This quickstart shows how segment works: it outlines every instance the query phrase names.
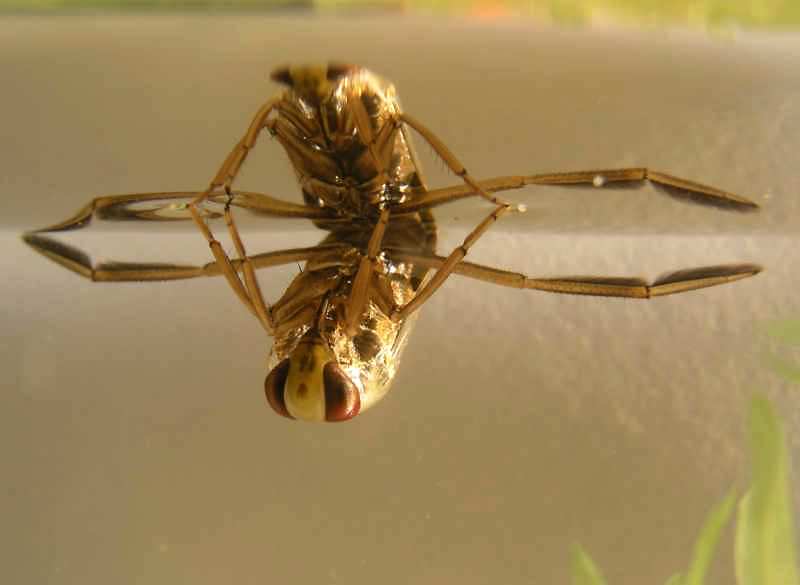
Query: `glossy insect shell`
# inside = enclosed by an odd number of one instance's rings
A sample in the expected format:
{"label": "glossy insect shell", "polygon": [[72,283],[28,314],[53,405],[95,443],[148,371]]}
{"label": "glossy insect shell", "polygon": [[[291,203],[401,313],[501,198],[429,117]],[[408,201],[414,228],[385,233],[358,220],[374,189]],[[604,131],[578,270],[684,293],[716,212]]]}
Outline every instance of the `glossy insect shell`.
{"label": "glossy insect shell", "polygon": [[333,208],[339,213],[359,218],[374,216],[380,203],[403,201],[411,185],[418,183],[416,164],[408,139],[395,120],[400,108],[393,85],[365,69],[354,66],[333,65],[326,68],[304,66],[278,69],[273,73],[272,78],[289,86],[277,105],[278,114],[273,123],[272,132],[285,149],[296,172],[307,204]]}
{"label": "glossy insect shell", "polygon": [[[400,110],[393,86],[366,70],[355,66],[301,67],[277,68],[271,77],[289,87],[280,97],[269,128],[288,154],[308,205],[332,209],[341,217],[351,217],[353,222],[316,224],[330,232],[324,243],[341,244],[346,250],[329,258],[308,262],[273,307],[276,331],[265,388],[268,403],[277,413],[290,418],[314,421],[347,420],[369,408],[386,394],[394,376],[412,321],[396,323],[390,319],[388,304],[403,305],[413,296],[426,272],[408,264],[398,265],[385,255],[380,258],[373,287],[383,291],[383,303],[373,289],[356,334],[345,332],[344,321],[352,283],[381,207],[403,201],[421,184],[408,139],[395,119]],[[388,225],[386,241],[400,241],[407,248],[423,249],[428,244],[419,216]]]}

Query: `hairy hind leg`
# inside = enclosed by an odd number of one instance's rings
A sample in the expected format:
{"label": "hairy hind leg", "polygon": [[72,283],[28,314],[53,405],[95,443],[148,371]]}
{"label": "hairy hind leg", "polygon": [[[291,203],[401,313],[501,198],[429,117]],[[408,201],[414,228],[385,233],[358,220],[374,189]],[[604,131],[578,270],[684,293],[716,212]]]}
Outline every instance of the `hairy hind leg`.
{"label": "hairy hind leg", "polygon": [[713,187],[646,168],[626,168],[538,174],[537,175],[497,177],[476,182],[481,191],[470,185],[457,185],[439,189],[423,191],[408,201],[395,207],[395,213],[404,213],[433,207],[468,197],[482,196],[482,192],[490,193],[523,188],[530,185],[551,186],[583,186],[607,189],[624,188],[649,183],[665,190],[670,195],[686,199],[699,204],[733,209],[743,211],[759,209],[759,205],[750,199]]}

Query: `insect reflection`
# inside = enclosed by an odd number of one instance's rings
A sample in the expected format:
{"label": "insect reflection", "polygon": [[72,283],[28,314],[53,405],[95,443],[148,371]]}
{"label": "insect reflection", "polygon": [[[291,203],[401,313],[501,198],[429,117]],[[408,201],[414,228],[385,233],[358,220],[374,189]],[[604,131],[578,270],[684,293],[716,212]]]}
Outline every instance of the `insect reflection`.
{"label": "insect reflection", "polygon": [[[66,221],[25,235],[26,242],[43,255],[86,278],[102,282],[170,280],[222,275],[245,307],[274,339],[264,391],[271,408],[284,417],[313,421],[348,421],[380,400],[391,386],[415,313],[452,273],[504,286],[558,293],[637,298],[648,298],[727,283],[757,274],[755,265],[729,265],[684,270],[648,283],[638,279],[603,277],[537,278],[464,261],[469,250],[502,215],[521,210],[496,194],[525,186],[570,185],[611,188],[648,182],[703,203],[743,210],[758,208],[754,202],[725,191],[645,168],[564,172],[476,180],[429,128],[400,109],[393,86],[364,68],[348,65],[278,67],[271,76],[286,89],[261,107],[204,192],[154,193],[98,197]],[[209,247],[215,261],[203,266],[108,262],[95,265],[81,252],[42,234],[85,227],[93,217],[144,221],[193,220]],[[302,191],[304,204],[290,203],[265,194],[233,189],[238,173],[265,130],[278,140],[288,155]],[[317,246],[249,255],[233,218],[237,208],[271,216],[307,218],[328,234]],[[436,255],[436,226],[431,208],[466,197],[479,197],[491,203],[491,212],[446,256]],[[458,185],[428,190],[410,142],[410,131],[416,132],[459,179]],[[255,270],[302,261],[305,265],[277,302],[266,303],[259,288]],[[222,216],[236,251],[229,257],[213,233],[207,219]]]}

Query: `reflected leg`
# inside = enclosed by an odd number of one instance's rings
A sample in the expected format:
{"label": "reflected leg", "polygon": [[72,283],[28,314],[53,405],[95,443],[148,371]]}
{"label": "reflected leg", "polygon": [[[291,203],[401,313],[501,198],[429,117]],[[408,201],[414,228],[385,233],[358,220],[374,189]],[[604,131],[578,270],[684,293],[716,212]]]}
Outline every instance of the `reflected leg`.
{"label": "reflected leg", "polygon": [[[753,264],[721,265],[683,270],[663,275],[650,284],[641,279],[598,276],[582,276],[551,278],[531,278],[523,274],[468,262],[461,262],[453,267],[452,273],[502,286],[520,289],[530,289],[556,293],[644,299],[689,291],[727,283],[757,275],[762,268]],[[390,250],[393,259],[435,269],[445,266],[448,259],[437,255],[422,255]]]}
{"label": "reflected leg", "polygon": [[354,278],[350,294],[347,300],[345,329],[349,335],[355,335],[369,298],[369,286],[372,281],[381,248],[382,241],[389,219],[390,210],[384,207],[374,228],[369,241],[366,255],[362,256],[357,272]]}
{"label": "reflected leg", "polygon": [[[255,272],[252,262],[246,252],[238,230],[236,226],[230,209],[230,205],[226,205],[224,212],[225,221],[239,257],[241,271],[244,277],[244,291],[254,310],[255,314],[266,330],[270,333],[274,333],[274,322],[269,308],[264,300]],[[236,268],[230,265],[240,285],[241,285]],[[225,275],[229,282],[231,281],[226,271]],[[237,289],[233,284],[234,291],[238,293]],[[223,269],[227,268],[228,264],[224,264]]]}
{"label": "reflected leg", "polygon": [[[104,262],[94,265],[88,255],[74,247],[38,233],[28,233],[22,239],[37,252],[70,271],[94,282],[135,282],[179,280],[200,277],[213,277],[222,275],[224,271],[216,261],[202,266],[156,263]],[[322,245],[311,247],[281,250],[249,256],[249,261],[255,269],[266,268],[298,262],[313,260],[319,257],[331,257],[331,252],[337,249],[350,250],[350,246],[338,246]],[[242,261],[236,259],[230,262],[236,271],[242,271]]]}
{"label": "reflected leg", "polygon": [[444,282],[454,272],[458,273],[458,268],[471,247],[488,229],[500,217],[511,209],[509,206],[497,206],[464,240],[462,244],[454,249],[447,258],[430,256],[442,260],[435,265],[428,266],[437,270],[426,283],[425,282],[408,303],[396,309],[392,314],[392,320],[399,321],[405,319],[422,305]]}

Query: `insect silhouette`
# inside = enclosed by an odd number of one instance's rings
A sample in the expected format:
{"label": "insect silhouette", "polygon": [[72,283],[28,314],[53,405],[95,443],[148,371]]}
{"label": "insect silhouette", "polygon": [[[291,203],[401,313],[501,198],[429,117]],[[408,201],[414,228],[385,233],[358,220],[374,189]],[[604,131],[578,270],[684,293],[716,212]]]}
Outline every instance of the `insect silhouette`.
{"label": "insect silhouette", "polygon": [[[286,88],[261,107],[204,192],[124,194],[95,198],[74,216],[55,225],[27,233],[23,239],[38,252],[83,277],[100,282],[171,280],[223,275],[238,298],[274,339],[265,389],[268,404],[281,416],[312,421],[348,421],[383,398],[390,386],[416,312],[452,273],[504,286],[560,293],[614,297],[649,298],[722,284],[755,275],[761,269],[754,265],[727,265],[692,269],[669,274],[650,284],[640,279],[604,277],[537,278],[464,261],[469,250],[501,216],[522,209],[498,197],[497,193],[526,186],[571,185],[611,188],[648,183],[700,203],[742,210],[757,209],[757,203],[728,192],[645,168],[550,173],[476,180],[433,132],[399,107],[393,85],[359,66],[333,64],[277,68],[270,76]],[[85,227],[93,217],[109,220],[163,221],[193,220],[215,259],[204,266],[110,262],[95,264],[82,252],[43,234]],[[232,188],[238,173],[265,129],[283,146],[296,173],[305,204],[295,204],[267,195]],[[248,255],[234,220],[234,208],[276,217],[306,218],[328,233],[318,246]],[[471,196],[491,202],[491,211],[448,256],[436,255],[436,225],[431,208]],[[458,185],[430,190],[425,184],[409,137],[414,130],[460,180]],[[305,263],[279,300],[269,305],[262,297],[255,270],[297,262]],[[208,220],[223,217],[236,254],[231,259],[213,233]]]}

